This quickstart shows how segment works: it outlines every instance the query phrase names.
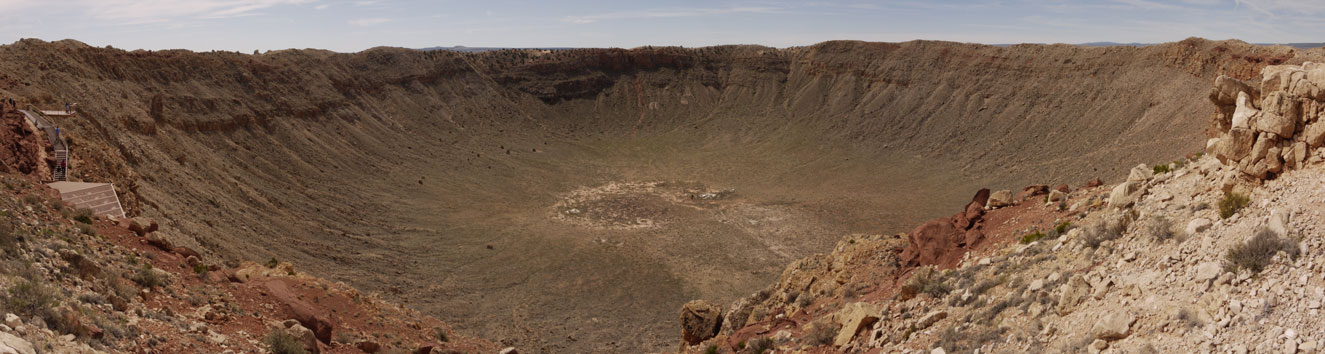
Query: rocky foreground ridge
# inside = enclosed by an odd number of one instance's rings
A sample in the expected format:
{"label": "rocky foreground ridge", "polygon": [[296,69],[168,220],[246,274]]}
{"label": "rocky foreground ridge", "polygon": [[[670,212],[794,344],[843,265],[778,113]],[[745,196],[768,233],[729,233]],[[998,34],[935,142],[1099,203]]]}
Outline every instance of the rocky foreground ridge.
{"label": "rocky foreground ridge", "polygon": [[1325,322],[1320,321],[1325,285],[1325,149],[1320,149],[1325,131],[1325,64],[1266,66],[1257,82],[1218,76],[1208,99],[1217,106],[1206,148],[1176,162],[1135,166],[1126,181],[1110,187],[1091,180],[1081,188],[1030,186],[1014,197],[1013,191],[980,191],[969,205],[953,217],[931,221],[904,235],[848,235],[832,252],[803,259],[787,267],[778,283],[724,307],[697,300],[682,308],[683,339],[678,352],[703,353],[1017,353],[1028,352],[1101,353],[1314,353],[1325,347]]}
{"label": "rocky foreground ridge", "polygon": [[5,147],[0,153],[7,173],[0,178],[0,298],[0,354],[135,352],[139,353],[442,353],[499,352],[495,343],[459,334],[437,319],[380,299],[377,295],[362,293],[346,284],[317,278],[273,257],[264,264],[249,262],[223,262],[161,237],[157,222],[144,218],[110,220],[73,207],[60,200],[58,192],[38,182],[50,172],[40,168],[48,141],[12,106],[0,103],[0,116],[6,129],[0,137]]}

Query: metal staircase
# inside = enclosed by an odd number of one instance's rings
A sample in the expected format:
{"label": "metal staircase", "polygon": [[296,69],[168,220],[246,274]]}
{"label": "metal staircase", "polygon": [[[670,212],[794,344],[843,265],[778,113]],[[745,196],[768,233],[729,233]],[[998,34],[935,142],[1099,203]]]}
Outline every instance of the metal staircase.
{"label": "metal staircase", "polygon": [[59,135],[59,128],[46,118],[40,113],[33,113],[39,111],[30,107],[26,110],[19,110],[39,129],[44,131],[51,144],[54,149],[54,155],[55,165],[52,171],[52,179],[55,181],[67,181],[70,168],[69,163],[69,152],[67,143]]}
{"label": "metal staircase", "polygon": [[68,150],[55,150],[54,157],[56,161],[56,165],[53,174],[54,181],[67,181],[68,163]]}

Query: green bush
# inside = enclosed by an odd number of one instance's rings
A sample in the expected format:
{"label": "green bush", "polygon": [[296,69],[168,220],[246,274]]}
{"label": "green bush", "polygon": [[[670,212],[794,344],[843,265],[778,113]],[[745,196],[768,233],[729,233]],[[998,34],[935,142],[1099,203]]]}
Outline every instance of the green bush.
{"label": "green bush", "polygon": [[1022,236],[1020,240],[1021,244],[1028,244],[1044,238],[1047,236],[1043,232],[1036,230],[1035,232],[1028,234]]}
{"label": "green bush", "polygon": [[74,212],[73,219],[83,224],[92,224],[94,220],[95,216],[92,210],[87,208],[79,208]]}
{"label": "green bush", "polygon": [[1250,201],[1248,196],[1236,193],[1226,193],[1219,203],[1220,214],[1221,218],[1228,218],[1244,207],[1248,205]]}
{"label": "green bush", "polygon": [[1249,240],[1228,250],[1226,254],[1226,269],[1233,271],[1247,269],[1257,274],[1269,265],[1275,254],[1282,251],[1289,255],[1292,259],[1297,259],[1301,252],[1296,241],[1285,237],[1281,237],[1267,229],[1263,229]]}
{"label": "green bush", "polygon": [[449,339],[446,333],[443,329],[439,328],[437,329],[436,330],[436,337],[438,341],[443,342],[447,342],[450,340]]}
{"label": "green bush", "polygon": [[1056,231],[1058,235],[1062,235],[1073,228],[1069,221],[1064,221],[1055,226],[1054,230]]}
{"label": "green bush", "polygon": [[750,340],[748,346],[751,353],[756,354],[762,354],[769,351],[773,349],[773,341],[768,338],[756,338]]}
{"label": "green bush", "polygon": [[307,354],[307,352],[297,338],[280,329],[271,331],[264,339],[263,342],[268,345],[269,350],[275,354]]}
{"label": "green bush", "polygon": [[1153,173],[1156,174],[1160,174],[1170,172],[1173,170],[1167,164],[1163,164],[1161,165],[1156,165],[1152,167]]}
{"label": "green bush", "polygon": [[164,280],[157,273],[152,271],[152,267],[146,263],[145,265],[137,270],[132,278],[133,281],[141,286],[148,288],[153,288],[159,286],[164,285]]}
{"label": "green bush", "polygon": [[44,285],[37,282],[25,279],[20,281],[8,289],[4,299],[5,311],[17,314],[25,318],[29,318],[33,316],[42,315],[46,309],[53,308],[58,302],[52,290]]}
{"label": "green bush", "polygon": [[265,264],[266,267],[270,268],[274,268],[279,265],[279,261],[274,257],[270,258]]}

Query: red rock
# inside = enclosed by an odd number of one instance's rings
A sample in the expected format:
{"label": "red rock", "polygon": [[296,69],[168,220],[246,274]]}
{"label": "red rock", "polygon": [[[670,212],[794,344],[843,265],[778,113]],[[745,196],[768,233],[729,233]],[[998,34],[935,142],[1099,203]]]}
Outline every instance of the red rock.
{"label": "red rock", "polygon": [[1103,185],[1102,179],[1096,178],[1090,181],[1089,181],[1085,184],[1085,188],[1091,188],[1101,186]]}
{"label": "red rock", "polygon": [[990,193],[989,189],[980,189],[973,198],[972,202],[968,204],[964,212],[953,217],[957,227],[964,230],[969,229],[976,224],[979,219],[984,215],[984,207],[987,203]]}
{"label": "red rock", "polygon": [[1065,193],[1070,193],[1071,189],[1069,185],[1065,184],[1061,184],[1053,188],[1056,190]]}
{"label": "red rock", "polygon": [[988,189],[979,190],[964,210],[948,218],[930,220],[908,234],[908,245],[900,255],[901,264],[906,267],[955,263],[965,254],[966,249],[984,240],[983,227],[984,206],[990,194]]}
{"label": "red rock", "polygon": [[333,327],[332,323],[315,307],[299,299],[289,288],[282,279],[273,279],[262,284],[269,290],[269,294],[284,304],[293,314],[295,319],[303,326],[312,330],[319,341],[330,344]]}
{"label": "red rock", "polygon": [[211,283],[223,283],[229,281],[229,278],[225,272],[221,271],[209,271],[206,276],[206,280]]}
{"label": "red rock", "polygon": [[171,249],[171,252],[179,255],[186,258],[191,256],[196,258],[201,261],[202,255],[188,247],[181,246],[179,247],[175,247]]}
{"label": "red rock", "polygon": [[376,353],[382,349],[379,343],[369,341],[358,342],[357,347],[358,349],[365,353]]}
{"label": "red rock", "polygon": [[148,244],[164,251],[172,251],[174,248],[170,241],[156,234],[150,233],[145,235],[145,239]]}
{"label": "red rock", "polygon": [[129,220],[129,229],[137,234],[141,237],[158,230],[159,226],[155,221],[144,217],[134,217]]}
{"label": "red rock", "polygon": [[[30,129],[23,114],[14,107],[6,105],[0,109],[0,147],[0,172],[9,173],[20,173],[26,175],[32,175],[38,172],[40,166],[44,163],[48,166],[53,166],[53,161],[42,161],[37,158],[39,151],[44,150],[48,144],[46,140],[39,138],[34,130]],[[43,180],[50,176],[42,176]]]}
{"label": "red rock", "polygon": [[1027,200],[1032,197],[1041,195],[1048,194],[1050,188],[1046,185],[1032,185],[1024,188],[1023,191],[1018,194],[1017,200],[1023,201]]}
{"label": "red rock", "polygon": [[984,235],[983,231],[979,230],[967,230],[964,236],[964,241],[961,247],[966,247],[974,245],[984,240]]}

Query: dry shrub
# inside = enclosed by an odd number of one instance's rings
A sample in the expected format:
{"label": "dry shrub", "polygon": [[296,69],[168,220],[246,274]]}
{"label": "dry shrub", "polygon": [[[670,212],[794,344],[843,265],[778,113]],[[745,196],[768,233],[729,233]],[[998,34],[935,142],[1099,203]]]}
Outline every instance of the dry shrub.
{"label": "dry shrub", "polygon": [[826,321],[817,321],[812,324],[809,332],[805,337],[808,344],[815,346],[820,346],[832,343],[837,333],[840,329],[840,325]]}
{"label": "dry shrub", "polygon": [[944,348],[945,351],[951,353],[971,353],[987,344],[1002,338],[1007,329],[984,326],[975,326],[959,333],[954,327],[949,327],[939,332],[937,336],[938,340],[934,343],[933,348]]}
{"label": "dry shrub", "polygon": [[1146,231],[1158,242],[1166,242],[1166,241],[1174,238],[1176,234],[1173,230],[1174,226],[1172,221],[1163,216],[1157,216],[1148,223],[1146,225]]}
{"label": "dry shrub", "polygon": [[1082,241],[1088,248],[1097,248],[1105,241],[1117,239],[1121,237],[1126,226],[1122,223],[1117,223],[1101,220],[1083,232]]}
{"label": "dry shrub", "polygon": [[951,291],[952,289],[949,285],[945,284],[943,275],[932,267],[927,266],[918,268],[913,272],[912,276],[904,286],[918,293],[924,293],[936,298],[941,298]]}
{"label": "dry shrub", "polygon": [[1227,218],[1233,215],[1239,210],[1249,204],[1250,201],[1248,196],[1236,193],[1226,193],[1223,198],[1219,202],[1220,218]]}
{"label": "dry shrub", "polygon": [[277,329],[269,333],[262,341],[267,344],[270,351],[275,354],[307,354],[307,352],[297,338],[287,333],[283,330]]}
{"label": "dry shrub", "polygon": [[1263,229],[1247,241],[1235,246],[1227,251],[1225,267],[1234,272],[1245,269],[1258,273],[1270,264],[1275,254],[1282,251],[1295,260],[1299,255],[1300,249],[1294,240],[1280,236],[1267,229]]}

